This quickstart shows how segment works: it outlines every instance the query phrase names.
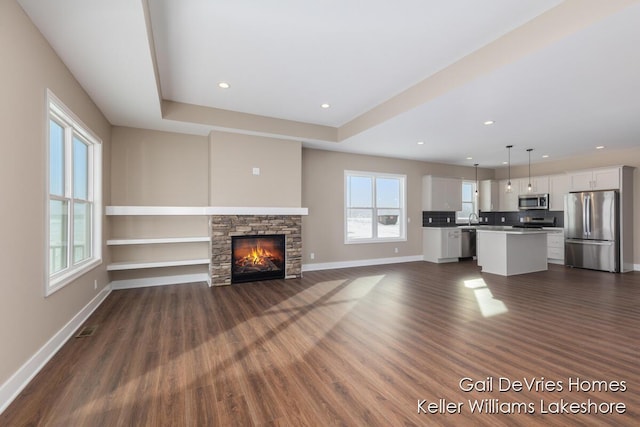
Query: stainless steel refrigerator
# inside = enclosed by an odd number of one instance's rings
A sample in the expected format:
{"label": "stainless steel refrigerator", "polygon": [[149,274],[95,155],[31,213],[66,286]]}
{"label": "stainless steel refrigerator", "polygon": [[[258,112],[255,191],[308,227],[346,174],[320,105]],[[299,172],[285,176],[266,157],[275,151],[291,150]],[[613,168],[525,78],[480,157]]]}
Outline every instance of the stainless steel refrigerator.
{"label": "stainless steel refrigerator", "polygon": [[565,264],[569,266],[614,272],[620,272],[619,219],[619,196],[617,191],[592,191],[570,193],[565,196],[564,224],[565,238]]}

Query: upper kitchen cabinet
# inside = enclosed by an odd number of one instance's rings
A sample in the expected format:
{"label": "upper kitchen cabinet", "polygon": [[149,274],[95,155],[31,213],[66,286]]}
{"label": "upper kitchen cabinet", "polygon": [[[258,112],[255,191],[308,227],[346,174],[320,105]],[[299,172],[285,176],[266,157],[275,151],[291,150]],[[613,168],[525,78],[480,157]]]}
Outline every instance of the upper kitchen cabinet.
{"label": "upper kitchen cabinet", "polygon": [[445,178],[428,175],[423,177],[423,211],[462,211],[462,180],[458,178]]}
{"label": "upper kitchen cabinet", "polygon": [[568,174],[569,180],[569,187],[570,191],[584,191],[599,190],[620,189],[620,168],[607,168],[605,169],[597,169],[571,172]]}
{"label": "upper kitchen cabinet", "polygon": [[[508,180],[500,180],[499,183],[498,193],[499,195],[499,211],[518,211],[518,197],[520,193],[521,189],[522,181],[521,179],[511,179],[511,191],[507,192],[506,188]],[[529,182],[524,183],[525,189],[528,183]]]}
{"label": "upper kitchen cabinet", "polygon": [[[529,178],[523,178],[520,182],[520,194],[524,194],[528,193],[535,194],[544,194],[550,192],[549,176],[532,176],[529,182]],[[530,192],[528,189],[528,185],[530,181],[532,188]]]}
{"label": "upper kitchen cabinet", "polygon": [[560,174],[558,175],[553,175],[549,177],[549,209],[555,211],[560,211],[564,210],[564,197],[569,191],[569,178],[567,174]]}
{"label": "upper kitchen cabinet", "polygon": [[499,207],[499,185],[498,181],[492,180],[484,180],[480,181],[479,196],[479,211],[486,212],[497,211]]}

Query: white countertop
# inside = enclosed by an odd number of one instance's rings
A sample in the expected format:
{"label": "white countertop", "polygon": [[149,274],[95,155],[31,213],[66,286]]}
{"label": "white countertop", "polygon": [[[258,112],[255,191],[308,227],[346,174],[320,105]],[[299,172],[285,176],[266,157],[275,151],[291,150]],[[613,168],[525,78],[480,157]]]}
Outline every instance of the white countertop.
{"label": "white countertop", "polygon": [[510,226],[490,226],[491,228],[480,227],[476,228],[476,232],[498,233],[513,234],[517,234],[521,235],[526,234],[546,234],[550,232],[550,230],[538,229],[517,228],[513,228]]}
{"label": "white countertop", "polygon": [[424,229],[431,229],[440,230],[444,229],[447,230],[451,230],[462,229],[462,227],[457,226],[453,225],[455,226],[435,226],[421,227]]}
{"label": "white countertop", "polygon": [[563,231],[563,227],[543,227],[542,229],[538,228],[515,228],[511,226],[491,225],[478,225],[472,224],[471,226],[465,225],[443,226],[423,227],[423,229],[432,229],[441,230],[458,229],[462,230],[467,229],[472,229],[485,232],[500,232],[514,234],[533,234],[559,232]]}

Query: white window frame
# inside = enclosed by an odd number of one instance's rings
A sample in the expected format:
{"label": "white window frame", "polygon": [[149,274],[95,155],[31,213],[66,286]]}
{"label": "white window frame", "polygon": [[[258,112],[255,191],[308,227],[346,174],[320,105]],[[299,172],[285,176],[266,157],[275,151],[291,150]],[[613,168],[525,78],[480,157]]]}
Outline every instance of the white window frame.
{"label": "white window frame", "polygon": [[[48,89],[46,99],[46,119],[45,123],[46,131],[46,152],[45,194],[46,198],[45,209],[45,296],[49,296],[102,263],[102,141],[67,107]],[[72,152],[71,147],[74,135],[78,136],[83,142],[87,143],[88,165],[87,203],[91,203],[91,233],[90,238],[91,256],[77,263],[73,262],[73,246],[74,231],[72,185]],[[50,200],[63,200],[68,201],[67,230],[67,267],[55,273],[50,273]],[[65,148],[65,188],[63,197],[54,196],[50,195],[50,123],[52,119],[63,126],[65,134],[64,140]]]}
{"label": "white window frame", "polygon": [[[344,208],[343,212],[344,216],[343,224],[344,230],[344,244],[378,243],[403,242],[407,241],[407,216],[406,212],[407,186],[407,175],[364,171],[344,170]],[[348,180],[349,176],[366,177],[372,178],[373,185],[372,194],[372,216],[374,223],[371,238],[361,238],[357,239],[349,238],[348,233],[348,210],[350,209],[348,197],[349,192],[348,185]],[[400,237],[378,237],[376,223],[377,214],[376,199],[376,187],[375,189],[376,178],[391,178],[400,180],[400,214],[398,219],[400,230]]]}
{"label": "white window frame", "polygon": [[[467,180],[463,180],[461,184],[462,188],[465,184],[471,184],[472,188],[472,192],[471,201],[464,199],[464,187],[461,192],[461,204],[463,207],[465,203],[472,203],[473,212],[478,215],[479,202],[478,197],[477,189],[477,185],[476,181]],[[469,218],[468,216],[465,217],[461,215],[464,209],[456,212],[456,222],[467,222]]]}

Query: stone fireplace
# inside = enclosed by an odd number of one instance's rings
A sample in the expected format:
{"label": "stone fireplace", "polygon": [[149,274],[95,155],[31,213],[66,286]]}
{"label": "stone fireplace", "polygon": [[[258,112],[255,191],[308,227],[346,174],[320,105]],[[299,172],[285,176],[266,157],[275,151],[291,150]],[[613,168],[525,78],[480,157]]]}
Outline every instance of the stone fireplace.
{"label": "stone fireplace", "polygon": [[242,281],[263,280],[249,276],[245,276],[239,279],[232,276],[234,261],[232,251],[233,237],[242,236],[251,239],[262,236],[284,236],[284,266],[281,277],[288,278],[297,278],[302,276],[302,263],[301,256],[302,246],[301,231],[303,218],[299,215],[257,215],[253,214],[247,215],[231,214],[229,215],[212,215],[209,220],[211,248],[209,271],[212,286],[228,285]]}

